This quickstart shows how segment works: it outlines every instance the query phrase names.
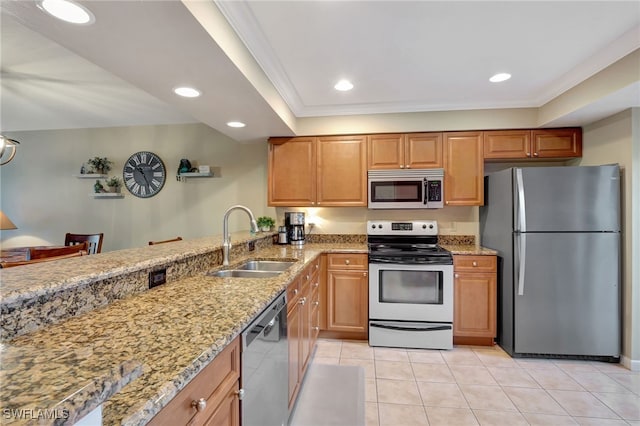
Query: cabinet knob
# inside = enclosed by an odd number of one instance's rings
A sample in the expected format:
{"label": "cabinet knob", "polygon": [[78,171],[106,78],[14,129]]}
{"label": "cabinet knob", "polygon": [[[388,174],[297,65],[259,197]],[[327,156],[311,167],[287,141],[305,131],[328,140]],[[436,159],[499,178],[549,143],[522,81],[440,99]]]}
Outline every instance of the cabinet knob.
{"label": "cabinet knob", "polygon": [[308,281],[310,279],[310,275],[308,273],[305,277],[306,280]]}
{"label": "cabinet knob", "polygon": [[316,301],[312,304],[314,304],[314,306],[319,306],[319,301]]}
{"label": "cabinet knob", "polygon": [[297,295],[299,291],[297,290],[299,289],[294,289],[293,292],[294,295]]}
{"label": "cabinet knob", "polygon": [[204,398],[200,398],[200,399],[196,401],[194,399],[191,403],[191,406],[195,408],[197,412],[203,412],[206,407],[207,403],[205,399]]}
{"label": "cabinet knob", "polygon": [[300,299],[299,302],[300,305],[305,305],[306,301],[306,297],[304,297]]}
{"label": "cabinet knob", "polygon": [[367,276],[367,272],[364,272],[363,275],[365,278]]}
{"label": "cabinet knob", "polygon": [[538,153],[536,152],[533,154],[536,158],[538,155]]}
{"label": "cabinet knob", "polygon": [[237,395],[239,400],[243,400],[245,393],[244,389],[239,389],[239,390],[234,392],[235,395]]}
{"label": "cabinet knob", "polygon": [[404,167],[404,165],[400,165],[400,168],[403,169]]}
{"label": "cabinet knob", "polygon": [[312,328],[314,331],[319,331],[319,327],[315,326]]}
{"label": "cabinet knob", "polygon": [[455,273],[457,274],[454,274],[454,276],[455,278],[459,278],[459,274]]}
{"label": "cabinet knob", "polygon": [[317,263],[315,266],[316,271],[318,268],[319,270],[319,266]]}
{"label": "cabinet knob", "polygon": [[410,165],[406,165],[406,167],[408,170],[411,166]]}
{"label": "cabinet knob", "polygon": [[350,260],[348,259],[346,259],[345,262],[346,265],[349,265],[350,264]]}
{"label": "cabinet knob", "polygon": [[527,157],[530,157],[531,155],[530,151],[529,153],[528,151],[526,154]]}
{"label": "cabinet knob", "polygon": [[475,261],[473,261],[472,264],[473,267],[477,267],[477,262]]}
{"label": "cabinet knob", "polygon": [[449,201],[446,201],[445,204],[448,205],[449,205]]}
{"label": "cabinet knob", "polygon": [[315,282],[317,283],[314,283],[314,287],[316,288],[319,287],[319,282]]}

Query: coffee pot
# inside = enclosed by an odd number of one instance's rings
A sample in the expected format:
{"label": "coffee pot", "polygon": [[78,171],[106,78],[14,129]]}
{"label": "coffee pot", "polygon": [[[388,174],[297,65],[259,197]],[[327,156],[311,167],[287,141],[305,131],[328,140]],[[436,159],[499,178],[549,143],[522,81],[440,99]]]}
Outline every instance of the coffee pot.
{"label": "coffee pot", "polygon": [[287,231],[287,235],[289,244],[296,246],[300,246],[305,244],[305,212],[285,212],[285,226]]}

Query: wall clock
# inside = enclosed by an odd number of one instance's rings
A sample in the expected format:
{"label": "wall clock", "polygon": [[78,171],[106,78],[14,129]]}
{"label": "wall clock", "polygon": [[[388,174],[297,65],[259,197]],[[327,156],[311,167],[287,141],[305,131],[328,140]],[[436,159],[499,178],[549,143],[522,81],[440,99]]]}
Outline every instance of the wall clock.
{"label": "wall clock", "polygon": [[129,192],[137,197],[146,198],[156,195],[163,188],[166,178],[166,172],[164,164],[158,155],[151,152],[142,151],[131,155],[124,165],[123,172],[123,177],[124,183]]}

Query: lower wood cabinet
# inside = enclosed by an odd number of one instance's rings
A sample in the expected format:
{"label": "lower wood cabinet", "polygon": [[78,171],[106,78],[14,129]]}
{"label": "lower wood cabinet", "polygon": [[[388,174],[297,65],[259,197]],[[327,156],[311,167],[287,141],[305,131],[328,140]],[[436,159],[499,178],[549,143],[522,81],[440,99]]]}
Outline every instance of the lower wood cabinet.
{"label": "lower wood cabinet", "polygon": [[288,286],[287,319],[289,354],[289,410],[293,407],[305,374],[312,353],[317,340],[319,329],[319,297],[320,257],[318,257]]}
{"label": "lower wood cabinet", "polygon": [[337,332],[368,333],[368,263],[366,254],[327,254],[327,305],[326,310],[327,330]]}
{"label": "lower wood cabinet", "polygon": [[492,345],[497,332],[497,256],[454,255],[454,319],[453,324],[454,344]]}
{"label": "lower wood cabinet", "polygon": [[240,338],[238,337],[232,342],[206,367],[181,390],[174,399],[161,410],[148,424],[153,426],[200,425],[239,426],[240,422],[239,397],[240,359]]}

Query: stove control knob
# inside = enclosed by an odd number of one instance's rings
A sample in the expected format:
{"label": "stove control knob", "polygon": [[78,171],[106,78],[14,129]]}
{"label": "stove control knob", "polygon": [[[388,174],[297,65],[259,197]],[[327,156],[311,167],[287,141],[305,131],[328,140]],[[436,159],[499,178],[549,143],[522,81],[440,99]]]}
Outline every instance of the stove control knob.
{"label": "stove control knob", "polygon": [[373,229],[377,228],[376,227],[375,223],[374,225],[373,223],[371,227],[373,228],[371,229]]}
{"label": "stove control knob", "polygon": [[426,229],[427,225],[425,224],[423,224],[422,227],[424,229]]}
{"label": "stove control knob", "polygon": [[434,227],[432,223],[430,226],[429,224],[429,229],[433,229]]}
{"label": "stove control knob", "polygon": [[383,227],[382,224],[379,224],[378,227],[380,229],[384,228]]}

